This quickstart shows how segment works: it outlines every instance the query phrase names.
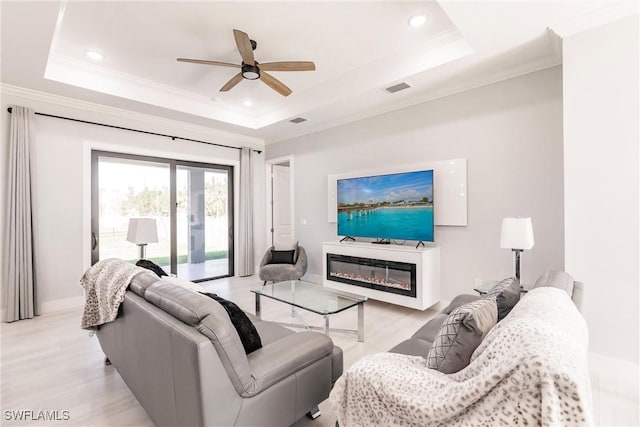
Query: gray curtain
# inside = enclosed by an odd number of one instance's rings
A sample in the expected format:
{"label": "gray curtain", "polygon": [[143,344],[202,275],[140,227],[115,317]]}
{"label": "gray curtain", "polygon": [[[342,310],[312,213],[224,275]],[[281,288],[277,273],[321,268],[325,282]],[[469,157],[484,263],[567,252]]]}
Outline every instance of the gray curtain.
{"label": "gray curtain", "polygon": [[254,241],[253,218],[253,150],[244,146],[241,151],[240,156],[240,178],[239,211],[239,239],[238,246],[239,276],[249,276],[254,274]]}
{"label": "gray curtain", "polygon": [[6,297],[6,320],[10,322],[22,319],[32,318],[40,313],[36,303],[36,290],[33,249],[32,219],[31,168],[31,158],[30,154],[31,136],[30,125],[32,121],[33,111],[25,107],[13,106],[10,125],[7,199],[6,232],[6,273],[3,281],[5,286],[4,293]]}

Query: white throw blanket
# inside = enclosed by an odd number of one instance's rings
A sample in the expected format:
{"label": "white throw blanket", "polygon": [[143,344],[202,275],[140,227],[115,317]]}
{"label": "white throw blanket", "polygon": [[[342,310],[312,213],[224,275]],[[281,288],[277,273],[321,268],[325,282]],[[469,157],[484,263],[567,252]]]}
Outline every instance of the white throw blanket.
{"label": "white throw blanket", "polygon": [[566,293],[558,289],[545,287],[532,290],[517,304],[508,316],[491,330],[472,356],[470,365],[457,373],[448,375],[427,368],[425,358],[388,353],[375,354],[358,361],[337,381],[329,397],[341,427],[368,426],[511,426],[519,425],[568,426],[592,425],[591,389],[587,364],[587,329],[584,320]]}
{"label": "white throw blanket", "polygon": [[111,258],[100,261],[88,269],[80,280],[80,286],[85,290],[85,306],[81,324],[81,328],[95,331],[99,325],[112,321],[117,317],[118,309],[123,300],[127,288],[133,277],[142,272],[153,273],[148,270],[126,262],[120,259]]}

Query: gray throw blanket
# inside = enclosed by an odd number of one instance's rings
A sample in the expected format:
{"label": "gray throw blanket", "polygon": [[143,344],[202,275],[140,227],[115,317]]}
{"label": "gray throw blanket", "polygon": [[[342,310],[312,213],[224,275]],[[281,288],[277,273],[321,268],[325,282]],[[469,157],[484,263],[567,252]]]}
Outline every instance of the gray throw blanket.
{"label": "gray throw blanket", "polygon": [[150,271],[126,262],[120,259],[111,258],[100,261],[88,269],[80,280],[80,286],[84,289],[85,297],[85,306],[81,324],[81,328],[95,332],[98,326],[114,320],[118,314],[118,309],[124,298],[125,293],[130,282],[137,274]]}

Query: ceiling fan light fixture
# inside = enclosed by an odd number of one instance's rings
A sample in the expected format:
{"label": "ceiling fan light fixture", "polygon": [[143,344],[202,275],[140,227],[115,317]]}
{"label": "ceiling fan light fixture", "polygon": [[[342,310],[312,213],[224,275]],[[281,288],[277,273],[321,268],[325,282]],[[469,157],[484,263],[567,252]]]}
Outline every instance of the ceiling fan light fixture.
{"label": "ceiling fan light fixture", "polygon": [[419,14],[411,17],[408,22],[411,27],[417,27],[421,26],[427,21],[427,17],[424,15]]}
{"label": "ceiling fan light fixture", "polygon": [[254,80],[258,79],[260,76],[260,71],[258,67],[254,65],[247,64],[243,64],[242,67],[242,72],[241,70],[242,75],[245,79]]}

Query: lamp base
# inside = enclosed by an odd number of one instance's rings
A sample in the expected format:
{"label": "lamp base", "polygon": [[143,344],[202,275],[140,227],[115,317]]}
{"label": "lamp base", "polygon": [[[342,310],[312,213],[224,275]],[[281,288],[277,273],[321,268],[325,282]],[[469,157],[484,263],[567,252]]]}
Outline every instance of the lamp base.
{"label": "lamp base", "polygon": [[520,255],[523,250],[521,249],[511,249],[514,253],[515,259],[515,276],[518,280],[520,283]]}
{"label": "lamp base", "polygon": [[141,260],[146,258],[146,244],[138,244],[140,251],[139,255]]}

